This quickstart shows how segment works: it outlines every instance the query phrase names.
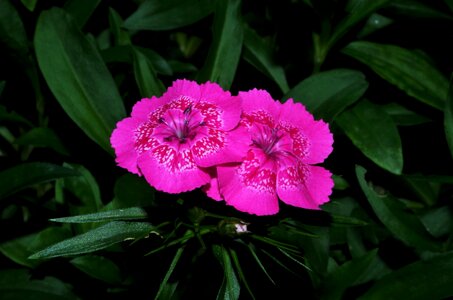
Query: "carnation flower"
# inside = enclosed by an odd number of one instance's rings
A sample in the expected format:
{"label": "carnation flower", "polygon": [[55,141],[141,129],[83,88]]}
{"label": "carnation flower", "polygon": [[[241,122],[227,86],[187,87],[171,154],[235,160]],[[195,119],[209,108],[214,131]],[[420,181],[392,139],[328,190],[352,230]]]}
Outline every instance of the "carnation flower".
{"label": "carnation flower", "polygon": [[313,165],[324,161],[332,150],[333,138],[326,123],[322,121],[316,121],[303,105],[294,102],[291,98],[283,104],[273,100],[266,91],[254,89],[248,92],[242,92],[238,95],[243,99],[243,109],[241,127],[247,128],[248,134],[252,142],[242,163],[217,166],[217,182],[213,181],[207,191],[207,195],[217,200],[223,199],[230,205],[241,211],[258,215],[269,215],[277,213],[279,209],[278,198],[287,204],[308,209],[318,209],[321,204],[327,202],[333,186],[333,182],[330,172],[321,167]]}
{"label": "carnation flower", "polygon": [[144,98],[133,106],[131,117],[119,121],[111,137],[111,143],[115,151],[117,164],[135,174],[144,175],[149,184],[158,190],[170,193],[178,193],[192,190],[211,182],[212,169],[208,168],[221,163],[240,162],[247,151],[249,141],[243,127],[236,128],[239,122],[241,113],[241,98],[232,96],[215,83],[207,83],[199,85],[195,82],[186,80],[176,80],[161,97]]}

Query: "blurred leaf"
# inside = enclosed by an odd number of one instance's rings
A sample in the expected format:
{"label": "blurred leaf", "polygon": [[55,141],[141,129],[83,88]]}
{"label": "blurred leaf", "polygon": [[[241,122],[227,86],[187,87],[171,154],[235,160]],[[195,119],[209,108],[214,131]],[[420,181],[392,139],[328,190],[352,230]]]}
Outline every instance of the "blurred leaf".
{"label": "blurred leaf", "polygon": [[445,19],[449,20],[453,19],[450,15],[444,13],[424,4],[419,1],[407,0],[394,0],[389,3],[388,8],[389,12],[408,16],[419,19],[424,18],[441,19]]}
{"label": "blurred leaf", "polygon": [[418,114],[396,103],[391,103],[381,106],[386,112],[393,120],[397,125],[404,126],[409,126],[421,124],[426,123],[431,121],[430,119],[424,116]]}
{"label": "blurred leaf", "polygon": [[50,148],[63,155],[69,155],[67,148],[63,144],[60,139],[56,134],[51,128],[42,128],[36,127],[38,128],[34,128],[22,135],[14,141],[15,144],[24,146],[29,145],[29,146]]}
{"label": "blurred leaf", "polygon": [[221,85],[224,89],[229,89],[233,81],[239,61],[243,42],[243,25],[241,17],[241,0],[228,0],[224,1],[216,1],[216,5],[213,29],[213,40],[203,67],[198,74],[198,81],[203,82],[207,81],[216,82]]}
{"label": "blurred leaf", "polygon": [[13,122],[17,122],[22,123],[29,126],[29,127],[33,127],[33,124],[25,118],[22,116],[13,111],[14,112],[7,112],[6,108],[4,106],[0,105],[0,122],[6,121]]}
{"label": "blurred leaf", "polygon": [[110,260],[102,256],[92,255],[88,255],[84,256],[77,257],[71,260],[70,259],[70,263],[83,272],[91,277],[105,282],[111,284],[117,284],[121,282],[121,275],[120,270],[117,265]]}
{"label": "blurred leaf", "polygon": [[29,247],[30,243],[34,240],[37,234],[28,235],[24,236],[0,244],[0,251],[3,255],[7,257],[16,263],[20,265],[32,268],[36,267],[40,262],[36,260],[29,260],[28,258],[34,251],[30,250]]}
{"label": "blurred leaf", "polygon": [[452,12],[453,12],[453,0],[444,0],[444,1],[448,7],[449,7]]}
{"label": "blurred leaf", "polygon": [[453,221],[451,208],[447,206],[443,206],[436,208],[432,209],[422,215],[420,219],[429,233],[435,237],[438,238],[442,236],[446,235],[452,232]]}
{"label": "blurred leaf", "polygon": [[426,260],[419,261],[406,266],[390,273],[379,280],[363,295],[359,299],[363,300],[382,299],[409,299],[413,300],[436,299],[446,299],[453,296],[453,276],[450,275],[453,268],[453,253],[445,253]]}
{"label": "blurred leaf", "polygon": [[329,228],[325,227],[315,226],[311,226],[307,227],[317,236],[315,237],[300,237],[300,244],[304,252],[305,262],[310,269],[313,271],[308,273],[312,278],[312,280],[317,287],[321,282],[320,278],[323,278],[327,271],[327,267],[329,254],[330,237],[330,233]]}
{"label": "blurred leaf", "polygon": [[361,31],[358,34],[358,38],[362,38],[375,32],[383,28],[384,28],[393,23],[393,20],[382,15],[375,13],[373,13],[368,19]]}
{"label": "blurred leaf", "polygon": [[31,276],[27,270],[23,269],[10,269],[8,270],[0,270],[0,294],[3,300],[28,299],[33,300],[33,299],[62,300],[78,299],[72,292],[70,286],[56,278],[52,277],[46,277],[42,279],[31,279]]}
{"label": "blurred leaf", "polygon": [[165,88],[160,80],[157,78],[156,73],[151,62],[141,51],[136,48],[133,48],[133,64],[135,79],[139,88],[141,97],[145,97],[150,98],[153,96],[160,96],[165,90]]}
{"label": "blurred leaf", "polygon": [[131,47],[128,45],[126,46],[113,46],[108,48],[101,51],[101,55],[105,63],[117,62],[126,63],[132,63],[133,60]]}
{"label": "blurred leaf", "polygon": [[101,0],[68,0],[64,6],[65,11],[69,13],[73,18],[77,24],[79,28],[82,28],[87,22],[99,4],[100,4]]}
{"label": "blurred leaf", "polygon": [[180,247],[176,252],[176,253],[171,263],[170,264],[169,268],[164,277],[159,287],[159,289],[154,299],[157,300],[162,293],[164,289],[167,284],[169,279],[175,268],[184,250],[184,247]]}
{"label": "blurred leaf", "polygon": [[35,184],[47,182],[60,178],[76,176],[80,176],[80,173],[75,170],[48,163],[32,162],[30,163],[24,163],[10,168],[0,172],[0,199],[4,198],[9,195]]}
{"label": "blurred leaf", "polygon": [[130,45],[131,43],[130,37],[127,31],[126,31],[122,28],[123,24],[123,20],[116,10],[110,7],[109,10],[109,22],[112,33],[115,41],[115,45],[120,45],[118,46],[126,45]]}
{"label": "blurred leaf", "polygon": [[215,256],[219,261],[224,271],[224,278],[216,299],[235,300],[239,299],[240,291],[240,286],[232,265],[231,260],[229,254],[227,250],[224,246],[215,244],[212,247]]}
{"label": "blurred leaf", "polygon": [[354,7],[351,8],[350,14],[346,17],[336,26],[334,31],[329,40],[327,49],[329,49],[341,38],[354,26],[361,21],[377,10],[383,7],[388,4],[391,0],[364,0],[360,1],[356,1]]}
{"label": "blurred leaf", "polygon": [[22,4],[30,11],[33,12],[35,8],[37,1],[38,0],[21,0]]}
{"label": "blurred leaf", "polygon": [[365,79],[363,73],[357,71],[345,69],[336,69],[315,74],[307,78],[298,84],[284,96],[285,99],[292,98],[297,102],[300,102],[306,106],[307,110],[313,113],[317,118],[321,118],[327,122],[331,121],[348,106],[358,100],[365,92],[368,87],[368,83]]}
{"label": "blurred leaf", "polygon": [[379,219],[396,238],[408,245],[419,249],[420,250],[439,251],[440,247],[429,234],[416,216],[404,210],[403,205],[396,199],[388,195],[382,195],[377,193],[369,186],[365,180],[365,176],[366,170],[362,167],[356,165],[356,174],[360,185],[368,201]]}
{"label": "blurred leaf", "polygon": [[350,186],[348,182],[341,176],[337,175],[333,175],[332,178],[334,181],[334,189],[339,190],[344,190],[348,188]]}
{"label": "blurred leaf", "polygon": [[449,147],[452,158],[453,156],[453,74],[451,75],[448,94],[446,100],[444,112],[444,127],[447,143]]}
{"label": "blurred leaf", "polygon": [[28,52],[28,41],[24,25],[18,13],[13,5],[11,4],[9,0],[0,0],[0,45],[4,46],[10,49],[12,53],[20,57],[24,57]]}
{"label": "blurred leaf", "polygon": [[138,50],[148,58],[148,59],[152,64],[156,72],[161,74],[170,76],[173,75],[173,71],[171,67],[167,61],[160,55],[156,52],[150,49],[146,48],[138,47],[134,47]]}
{"label": "blurred leaf", "polygon": [[142,3],[136,11],[125,20],[124,27],[130,30],[169,30],[189,25],[198,21],[210,14],[213,9],[213,0],[147,0]]}
{"label": "blurred leaf", "polygon": [[192,35],[189,35],[183,32],[177,32],[174,34],[174,38],[177,43],[179,47],[179,49],[184,57],[185,58],[189,58],[193,56],[199,48],[201,45],[203,41],[200,37]]}
{"label": "blurred leaf", "polygon": [[182,62],[174,60],[169,60],[168,63],[174,73],[178,73],[195,72],[198,70],[193,64],[187,63]]}
{"label": "blurred leaf", "polygon": [[416,196],[426,204],[429,206],[433,206],[437,202],[439,191],[440,184],[431,182],[428,177],[422,177],[404,176],[403,179],[404,181],[409,187]]}
{"label": "blurred leaf", "polygon": [[244,26],[244,59],[264,74],[273,80],[279,87],[283,93],[287,93],[290,90],[287,82],[285,73],[283,67],[277,64],[274,58],[273,50],[270,45],[253,30],[248,26]]}
{"label": "blurred leaf", "polygon": [[35,45],[38,62],[45,79],[53,93],[66,112],[77,125],[91,138],[107,151],[112,153],[109,137],[117,121],[125,116],[125,110],[113,78],[104,64],[97,50],[83,35],[68,15],[62,9],[54,8],[42,13],[39,17],[35,35]]}
{"label": "blurred leaf", "polygon": [[142,208],[136,207],[132,207],[130,208],[114,210],[90,214],[81,215],[77,216],[66,217],[50,219],[52,221],[56,222],[77,223],[100,222],[110,221],[129,220],[140,219],[144,219],[148,216],[146,212]]}
{"label": "blurred leaf", "polygon": [[350,139],[356,147],[360,149],[362,153],[378,165],[386,170],[395,174],[401,174],[403,166],[403,157],[400,137],[396,126],[393,121],[380,106],[367,101],[361,101],[360,103],[345,111],[336,118],[336,122]]}
{"label": "blurred leaf", "polygon": [[114,188],[115,199],[111,202],[113,202],[112,207],[114,209],[124,208],[137,206],[140,207],[153,206],[154,204],[155,194],[154,196],[155,191],[144,179],[132,174],[126,174],[117,179]]}
{"label": "blurred leaf", "polygon": [[113,221],[85,233],[63,241],[53,245],[30,256],[30,259],[37,259],[76,255],[92,252],[103,249],[126,240],[140,238],[148,234],[153,230],[154,226],[148,223],[136,222]]}
{"label": "blurred leaf", "polygon": [[397,86],[411,96],[429,105],[438,109],[444,109],[448,90],[448,81],[439,70],[430,64],[425,57],[415,52],[397,46],[380,44],[361,41],[351,43],[342,50],[346,54],[351,56],[372,68],[376,73],[389,82]]}

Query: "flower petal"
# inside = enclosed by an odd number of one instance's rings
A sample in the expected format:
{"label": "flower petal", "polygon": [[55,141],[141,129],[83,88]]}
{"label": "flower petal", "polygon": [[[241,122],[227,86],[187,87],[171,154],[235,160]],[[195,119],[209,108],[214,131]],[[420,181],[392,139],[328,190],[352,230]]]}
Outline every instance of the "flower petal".
{"label": "flower petal", "polygon": [[276,181],[275,163],[267,159],[263,152],[257,149],[251,149],[248,153],[242,164],[238,165],[228,164],[230,165],[222,165],[217,168],[220,191],[228,205],[232,205],[238,210],[252,214],[261,215],[270,215],[275,214],[279,211],[278,200],[275,189]]}
{"label": "flower petal", "polygon": [[329,155],[333,149],[333,136],[329,129],[329,125],[323,121],[319,120],[314,122],[310,127],[305,128],[304,132],[307,138],[310,142],[310,146],[308,151],[308,155],[302,160],[304,163],[311,164],[315,164],[323,162]]}
{"label": "flower petal", "polygon": [[[211,179],[210,183],[209,183],[202,188],[206,195],[214,200],[219,201],[223,200],[223,198],[220,192],[217,176],[212,176]],[[216,172],[215,172],[216,174],[218,173]]]}
{"label": "flower petal", "polygon": [[179,151],[167,145],[163,144],[141,154],[138,159],[138,167],[150,185],[154,187],[158,190],[170,193],[179,193],[189,191],[202,186],[210,182],[210,176],[207,170],[198,168],[194,162],[192,155],[189,149],[179,149]]}
{"label": "flower petal", "polygon": [[315,166],[304,165],[301,163],[297,166],[293,166],[285,168],[279,170],[277,181],[277,194],[282,201],[290,205],[308,209],[319,209],[320,205],[328,201],[333,187],[333,181],[331,177],[332,174],[327,170],[321,167]]}
{"label": "flower petal", "polygon": [[144,98],[139,101],[133,106],[131,114],[132,117],[143,122],[148,120],[148,118],[149,114],[159,106],[158,103],[158,98],[154,97],[150,98]]}
{"label": "flower petal", "polygon": [[140,173],[137,167],[137,160],[138,154],[135,147],[135,140],[134,133],[137,128],[140,124],[138,120],[134,118],[126,118],[118,122],[110,138],[110,142],[115,151],[117,164],[122,167],[135,174],[140,174]]}

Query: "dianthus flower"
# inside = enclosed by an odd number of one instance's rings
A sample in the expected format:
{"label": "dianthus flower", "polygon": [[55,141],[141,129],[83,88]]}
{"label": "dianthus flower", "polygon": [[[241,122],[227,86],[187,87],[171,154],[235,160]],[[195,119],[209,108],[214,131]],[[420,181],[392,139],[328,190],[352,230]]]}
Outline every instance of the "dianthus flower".
{"label": "dianthus flower", "polygon": [[176,80],[161,97],[144,98],[133,106],[131,116],[120,121],[111,136],[111,143],[115,151],[117,164],[135,174],[144,175],[149,184],[158,190],[170,193],[178,193],[192,190],[210,182],[212,171],[209,167],[224,163],[239,162],[248,150],[248,141],[243,128],[236,128],[239,122],[241,113],[241,98],[232,96],[215,83],[205,83],[200,85],[195,82],[186,80]]}
{"label": "dianthus flower", "polygon": [[238,95],[242,99],[243,111],[240,126],[246,128],[251,141],[249,149],[242,162],[238,164],[221,165],[217,167],[217,180],[213,180],[207,191],[207,195],[217,200],[225,199],[226,203],[241,211],[258,215],[270,215],[279,212],[278,197],[287,204],[308,209],[318,209],[321,204],[327,202],[333,186],[333,182],[330,172],[321,167],[313,165],[324,161],[332,150],[333,138],[326,123],[322,121],[316,121],[303,105],[294,102],[291,98],[283,104],[274,100],[266,91],[254,89],[248,92],[242,92]]}

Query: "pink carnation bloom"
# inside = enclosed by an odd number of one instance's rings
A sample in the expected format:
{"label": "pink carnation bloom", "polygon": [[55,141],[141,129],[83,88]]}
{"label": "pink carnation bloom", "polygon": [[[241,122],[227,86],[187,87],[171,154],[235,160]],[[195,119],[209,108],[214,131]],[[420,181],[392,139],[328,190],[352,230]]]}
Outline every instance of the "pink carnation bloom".
{"label": "pink carnation bloom", "polygon": [[333,187],[333,182],[330,172],[321,167],[311,165],[323,162],[332,151],[333,137],[326,123],[322,121],[315,121],[312,115],[300,103],[294,103],[291,98],[283,104],[273,100],[266,91],[254,89],[248,92],[242,92],[238,95],[243,99],[243,109],[241,125],[247,129],[252,142],[242,163],[222,165],[217,167],[218,183],[214,179],[207,191],[207,195],[217,200],[224,199],[230,205],[241,211],[258,215],[268,215],[275,214],[279,211],[278,198],[290,205],[310,209],[318,209],[321,204],[328,201]]}
{"label": "pink carnation bloom", "polygon": [[240,120],[241,108],[241,98],[232,96],[215,83],[207,83],[199,85],[195,82],[186,80],[178,80],[160,97],[145,98],[135,104],[130,117],[118,122],[110,140],[116,154],[116,161],[118,165],[136,174],[143,175],[150,184],[158,190],[170,193],[178,193],[192,190],[209,183],[213,172],[209,167],[222,163],[239,162],[247,151],[249,141],[246,136],[244,128],[236,128]]}

